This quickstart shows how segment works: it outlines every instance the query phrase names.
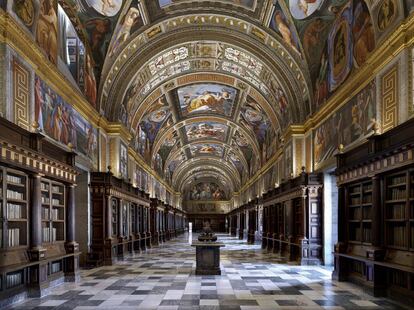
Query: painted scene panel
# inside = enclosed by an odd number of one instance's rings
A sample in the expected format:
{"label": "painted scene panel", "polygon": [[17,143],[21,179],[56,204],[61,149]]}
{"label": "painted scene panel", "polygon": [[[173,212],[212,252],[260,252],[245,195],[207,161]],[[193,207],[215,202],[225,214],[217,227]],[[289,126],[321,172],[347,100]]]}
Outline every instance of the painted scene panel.
{"label": "painted scene panel", "polygon": [[193,85],[187,86],[178,89],[177,93],[179,100],[181,112],[183,116],[187,116],[188,114],[205,113],[218,113],[227,116],[231,115],[232,110],[237,93],[236,89],[231,87],[218,84],[197,84]]}
{"label": "painted scene panel", "polygon": [[51,138],[65,145],[71,144],[75,150],[89,158],[95,166],[97,163],[97,130],[75,110],[45,83],[37,75],[35,78],[35,120],[38,124],[39,130]]}

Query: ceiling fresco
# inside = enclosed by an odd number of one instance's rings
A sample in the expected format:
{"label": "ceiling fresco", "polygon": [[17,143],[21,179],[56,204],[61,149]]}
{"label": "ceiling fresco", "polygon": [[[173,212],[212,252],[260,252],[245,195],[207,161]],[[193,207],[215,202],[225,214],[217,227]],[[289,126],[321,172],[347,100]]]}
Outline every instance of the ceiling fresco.
{"label": "ceiling fresco", "polygon": [[213,113],[227,116],[231,116],[234,103],[236,99],[237,93],[236,89],[227,86],[216,84],[196,84],[190,86],[182,87],[177,90],[177,95],[179,100],[181,115],[186,116],[202,113]]}
{"label": "ceiling fresco", "polygon": [[226,135],[229,127],[220,123],[210,122],[197,122],[199,123],[194,123],[190,125],[185,126],[186,135],[189,142],[194,141],[200,139],[216,139],[225,142]]}
{"label": "ceiling fresco", "polygon": [[[256,0],[220,0],[218,1],[214,1],[212,2],[217,2],[228,3],[239,6],[241,6],[247,9],[253,9],[256,3]],[[158,0],[159,4],[161,8],[164,8],[170,5],[185,3],[186,3],[190,4],[196,2],[193,0]],[[202,0],[197,1],[200,2],[204,0]]]}
{"label": "ceiling fresco", "polygon": [[195,144],[191,144],[190,146],[190,150],[193,157],[201,155],[202,156],[210,156],[223,157],[224,153],[224,148],[222,145],[210,143],[197,143]]}
{"label": "ceiling fresco", "polygon": [[[283,147],[281,136],[291,125],[302,124],[330,98],[358,68],[363,66],[381,39],[397,21],[402,12],[402,2],[398,0],[254,0],[132,0],[126,1],[68,0],[81,22],[93,60],[96,73],[100,77],[97,109],[114,122],[121,122],[133,134],[131,145],[156,172],[177,190],[184,190],[189,200],[213,200],[217,197],[231,199],[231,191],[236,191],[263,167]],[[199,180],[204,177],[215,178],[221,175],[224,182],[216,188],[207,180]]]}

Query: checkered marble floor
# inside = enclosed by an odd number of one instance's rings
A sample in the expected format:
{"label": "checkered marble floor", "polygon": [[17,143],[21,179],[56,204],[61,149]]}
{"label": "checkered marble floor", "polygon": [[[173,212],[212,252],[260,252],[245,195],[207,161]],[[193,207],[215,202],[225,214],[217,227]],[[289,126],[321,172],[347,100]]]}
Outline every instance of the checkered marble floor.
{"label": "checkered marble floor", "polygon": [[219,235],[219,240],[226,244],[221,253],[222,276],[195,276],[195,249],[189,245],[189,236],[185,235],[158,247],[154,248],[143,254],[131,256],[113,266],[108,266],[90,270],[82,270],[80,283],[65,283],[53,289],[48,297],[32,299],[14,306],[13,309],[109,309],[113,310],[130,309],[235,309],[354,309],[405,309],[385,298],[375,298],[362,292],[359,288],[348,283],[339,283],[331,280],[331,269],[324,267],[314,267],[289,265],[282,259],[261,249],[259,245],[246,245],[246,242],[226,235]]}

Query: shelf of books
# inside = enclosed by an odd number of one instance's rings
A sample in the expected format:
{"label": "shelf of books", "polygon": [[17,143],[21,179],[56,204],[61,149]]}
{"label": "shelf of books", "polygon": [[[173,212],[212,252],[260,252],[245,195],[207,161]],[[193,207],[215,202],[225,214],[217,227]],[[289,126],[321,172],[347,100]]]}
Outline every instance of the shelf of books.
{"label": "shelf of books", "polygon": [[41,191],[42,213],[41,215],[42,219],[42,243],[51,243],[63,241],[65,240],[65,187],[63,184],[43,178],[41,182]]}
{"label": "shelf of books", "polygon": [[369,245],[372,241],[372,181],[365,181],[348,186],[348,203],[347,207],[348,237],[348,241],[352,243],[361,243]]}
{"label": "shelf of books", "polygon": [[366,142],[349,152],[338,154],[337,159],[338,166],[336,171],[337,181],[339,186],[338,235],[338,242],[335,247],[335,269],[332,276],[336,279],[353,281],[352,274],[359,274],[358,283],[363,285],[375,295],[387,295],[398,296],[400,300],[409,300],[414,303],[414,166],[412,160],[414,152],[414,138],[412,134],[414,127],[414,119],[380,135],[375,135]]}
{"label": "shelf of books", "polygon": [[[78,260],[79,252],[74,238],[75,233],[67,223],[75,223],[74,210],[74,199],[70,199],[70,203],[65,200],[74,197],[74,185],[77,173],[74,166],[75,160],[75,154],[71,151],[61,148],[39,133],[29,132],[5,119],[0,117],[0,143],[2,150],[0,154],[0,309],[26,296],[30,297],[46,295],[53,280],[59,280],[52,284],[74,281],[78,276]],[[59,260],[61,264],[61,272],[54,274],[53,278],[48,277],[53,273],[49,269],[58,270],[50,264]],[[65,196],[70,188],[71,195]],[[67,234],[72,239],[66,240]]]}
{"label": "shelf of books", "polygon": [[19,171],[4,167],[2,167],[1,176],[2,187],[1,194],[6,193],[2,196],[1,205],[6,207],[2,211],[2,213],[5,218],[5,223],[1,232],[3,237],[2,247],[11,249],[21,247],[28,247],[28,241],[28,177],[26,174]]}

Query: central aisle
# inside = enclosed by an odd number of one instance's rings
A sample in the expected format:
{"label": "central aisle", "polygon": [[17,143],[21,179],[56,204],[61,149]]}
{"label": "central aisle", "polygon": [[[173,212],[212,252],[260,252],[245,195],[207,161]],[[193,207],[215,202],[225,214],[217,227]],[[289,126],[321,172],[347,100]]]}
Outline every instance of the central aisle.
{"label": "central aisle", "polygon": [[332,270],[321,267],[308,267],[287,265],[280,259],[261,250],[260,245],[246,245],[246,242],[226,235],[219,235],[219,240],[226,244],[221,253],[222,276],[195,276],[195,249],[188,244],[188,234],[151,250],[143,254],[129,257],[116,265],[81,271],[82,279],[80,283],[66,283],[52,290],[51,295],[41,299],[31,299],[24,303],[17,305],[14,309],[32,309],[39,306],[43,309],[201,309],[296,309],[300,308],[309,309],[401,309],[388,300],[375,298],[361,293],[360,289],[344,283],[333,283],[330,279]]}

